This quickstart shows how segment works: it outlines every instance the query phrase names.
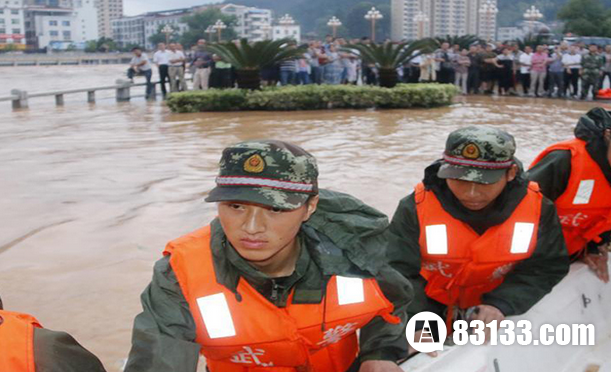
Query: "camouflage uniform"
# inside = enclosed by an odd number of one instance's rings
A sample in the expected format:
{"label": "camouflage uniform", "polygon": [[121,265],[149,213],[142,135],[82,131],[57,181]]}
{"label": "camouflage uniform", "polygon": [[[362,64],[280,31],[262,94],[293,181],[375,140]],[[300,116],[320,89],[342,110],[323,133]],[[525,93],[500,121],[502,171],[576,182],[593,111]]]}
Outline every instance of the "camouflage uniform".
{"label": "camouflage uniform", "polygon": [[[319,195],[317,210],[302,226],[297,236],[301,249],[292,275],[282,278],[271,278],[258,270],[239,255],[228,240],[218,219],[212,220],[210,248],[212,252],[217,282],[237,294],[237,282],[243,278],[271,303],[280,308],[285,307],[290,299],[293,304],[308,304],[321,303],[324,298],[327,279],[333,275],[343,275],[375,278],[386,296],[394,305],[394,314],[401,318],[401,324],[393,325],[377,317],[360,330],[360,357],[348,371],[357,371],[360,362],[368,360],[387,360],[396,361],[406,356],[407,348],[405,333],[407,306],[412,296],[410,283],[384,260],[384,232],[389,224],[385,215],[348,195],[319,189],[317,181],[318,171],[315,158],[300,147],[282,141],[245,141],[229,147],[223,151],[217,185],[206,198],[208,202],[241,201],[259,204],[283,210],[290,210],[300,207],[312,196]],[[195,372],[199,357],[200,345],[195,342],[196,332],[195,322],[167,256],[155,263],[153,280],[141,296],[143,311],[134,321],[132,346],[125,372]]]}
{"label": "camouflage uniform", "polygon": [[318,187],[317,182],[318,172],[315,158],[300,147],[282,141],[249,141],[230,146],[224,150],[220,163],[220,173],[216,180],[217,186],[206,199],[207,202],[231,201],[248,201],[285,210],[296,209],[305,203],[309,197],[318,194]]}
{"label": "camouflage uniform", "polygon": [[596,97],[599,86],[602,68],[604,65],[604,59],[601,55],[588,53],[582,57],[582,72],[581,76],[582,80],[582,91],[581,98],[584,99],[588,96],[591,87],[593,91],[593,97]]}
{"label": "camouflage uniform", "polygon": [[[528,181],[524,178],[520,163],[514,156],[516,145],[514,138],[506,132],[493,128],[480,126],[460,129],[449,135],[443,157],[426,168],[423,183],[426,189],[433,192],[443,208],[454,218],[467,225],[480,235],[484,234],[487,230],[503,223],[512,215],[527,193]],[[528,310],[556,285],[568,272],[569,262],[562,232],[554,204],[545,197],[542,203],[536,244],[532,256],[517,263],[501,285],[481,297],[482,304],[494,306],[506,316],[521,314]],[[402,273],[414,286],[414,299],[408,308],[408,317],[425,310],[435,312],[443,317],[447,307],[427,296],[425,292],[426,280],[420,275],[421,267],[420,227],[414,192],[400,201],[387,233],[388,246],[387,257],[393,267]],[[490,184],[498,182],[515,163],[520,168],[515,179],[507,184],[501,194],[487,207],[481,211],[472,211],[463,206],[447,186],[446,179],[455,179],[483,184]]]}
{"label": "camouflage uniform", "polygon": [[[446,143],[446,150],[443,156],[444,164],[439,168],[438,177],[446,179],[457,179],[485,184],[496,183],[514,163],[513,157],[516,147],[514,137],[503,131],[485,127],[468,127],[452,132],[449,136]],[[492,168],[486,168],[488,162]],[[484,164],[480,167],[471,165]]]}

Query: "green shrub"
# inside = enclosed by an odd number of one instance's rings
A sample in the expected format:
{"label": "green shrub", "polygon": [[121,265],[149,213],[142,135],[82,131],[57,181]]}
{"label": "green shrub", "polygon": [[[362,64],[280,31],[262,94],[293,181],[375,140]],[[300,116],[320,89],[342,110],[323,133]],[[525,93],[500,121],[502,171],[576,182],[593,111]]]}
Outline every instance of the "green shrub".
{"label": "green shrub", "polygon": [[254,110],[288,111],[293,110],[349,109],[379,108],[388,109],[402,109],[416,107],[431,107],[449,105],[458,91],[454,85],[434,84],[400,84],[393,88],[384,88],[376,86],[328,85],[310,85],[300,86],[270,87],[255,91],[237,89],[197,91],[170,94],[167,103],[172,111],[181,113],[188,112]]}

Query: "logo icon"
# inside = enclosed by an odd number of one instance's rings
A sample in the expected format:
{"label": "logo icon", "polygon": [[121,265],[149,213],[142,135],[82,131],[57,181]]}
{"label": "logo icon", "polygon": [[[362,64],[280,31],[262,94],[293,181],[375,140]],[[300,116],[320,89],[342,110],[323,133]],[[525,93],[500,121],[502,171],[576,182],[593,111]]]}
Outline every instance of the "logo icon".
{"label": "logo icon", "polygon": [[253,173],[261,173],[265,168],[265,163],[263,159],[260,155],[256,154],[250,157],[245,161],[244,165],[244,169],[246,172]]}
{"label": "logo icon", "polygon": [[420,312],[412,317],[408,322],[406,329],[407,340],[411,347],[422,353],[429,353],[437,350],[442,351],[443,349],[443,344],[447,335],[447,328],[442,318],[436,314],[431,312]]}
{"label": "logo icon", "polygon": [[462,155],[463,157],[469,159],[476,159],[480,157],[481,152],[478,146],[472,143],[470,143],[463,148]]}

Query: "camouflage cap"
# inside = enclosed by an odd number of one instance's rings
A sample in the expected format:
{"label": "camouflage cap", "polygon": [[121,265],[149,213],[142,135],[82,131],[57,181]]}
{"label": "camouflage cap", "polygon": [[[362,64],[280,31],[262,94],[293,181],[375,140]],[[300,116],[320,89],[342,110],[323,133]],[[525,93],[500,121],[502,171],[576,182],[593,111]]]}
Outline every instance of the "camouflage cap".
{"label": "camouflage cap", "polygon": [[456,179],[485,184],[497,183],[501,178],[514,163],[514,157],[516,146],[513,136],[502,130],[483,126],[470,126],[450,133],[443,156],[443,163],[437,174],[439,178],[448,179]]}
{"label": "camouflage cap", "polygon": [[315,158],[310,154],[300,147],[290,143],[274,140],[258,140],[242,142],[225,148],[220,163],[220,170],[216,182],[216,186],[205,200],[209,202],[230,201],[241,201],[255,203],[285,210],[290,210],[298,208],[305,203],[310,196],[318,194],[318,187],[317,182],[318,170]]}

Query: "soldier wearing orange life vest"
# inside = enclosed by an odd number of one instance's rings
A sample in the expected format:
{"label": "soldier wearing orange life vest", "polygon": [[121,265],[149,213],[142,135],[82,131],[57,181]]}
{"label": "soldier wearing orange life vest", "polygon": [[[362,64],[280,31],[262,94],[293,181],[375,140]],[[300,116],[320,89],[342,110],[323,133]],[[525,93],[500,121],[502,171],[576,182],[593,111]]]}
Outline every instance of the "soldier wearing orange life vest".
{"label": "soldier wearing orange life vest", "polygon": [[36,319],[30,315],[3,310],[2,302],[0,299],[0,371],[5,372],[78,372],[82,371],[105,372],[104,368],[98,358],[82,347],[76,340],[66,333],[44,329]]}
{"label": "soldier wearing orange life vest", "polygon": [[491,321],[526,312],[558,283],[568,272],[568,258],[554,204],[542,195],[535,184],[530,184],[523,177],[520,163],[514,156],[516,146],[513,136],[498,129],[477,126],[460,129],[449,134],[443,158],[426,168],[423,182],[416,186],[415,191],[401,201],[393,217],[388,233],[388,257],[392,265],[404,274],[413,284],[415,298],[407,311],[410,316],[422,311],[436,312],[450,323],[456,319]]}
{"label": "soldier wearing orange life vest", "polygon": [[405,331],[407,305],[411,298],[411,285],[402,275],[385,263],[383,233],[388,225],[386,216],[349,195],[317,189],[318,170],[314,157],[296,145],[278,141],[248,141],[224,149],[216,185],[205,201],[218,203],[218,217],[209,225],[170,242],[164,252],[164,257],[156,264],[152,282],[142,295],[143,312],[135,318],[132,347],[125,372],[192,372],[196,370],[200,352],[205,358],[210,372],[353,372],[401,371],[396,362],[408,352]]}
{"label": "soldier wearing orange life vest", "polygon": [[538,183],[543,193],[555,202],[563,229],[569,254],[573,260],[582,259],[593,269],[600,279],[609,282],[608,259],[608,250],[611,239],[611,145],[611,114],[602,108],[594,108],[580,119],[575,129],[575,138],[552,145],[545,150],[535,159],[528,173],[530,179]]}

